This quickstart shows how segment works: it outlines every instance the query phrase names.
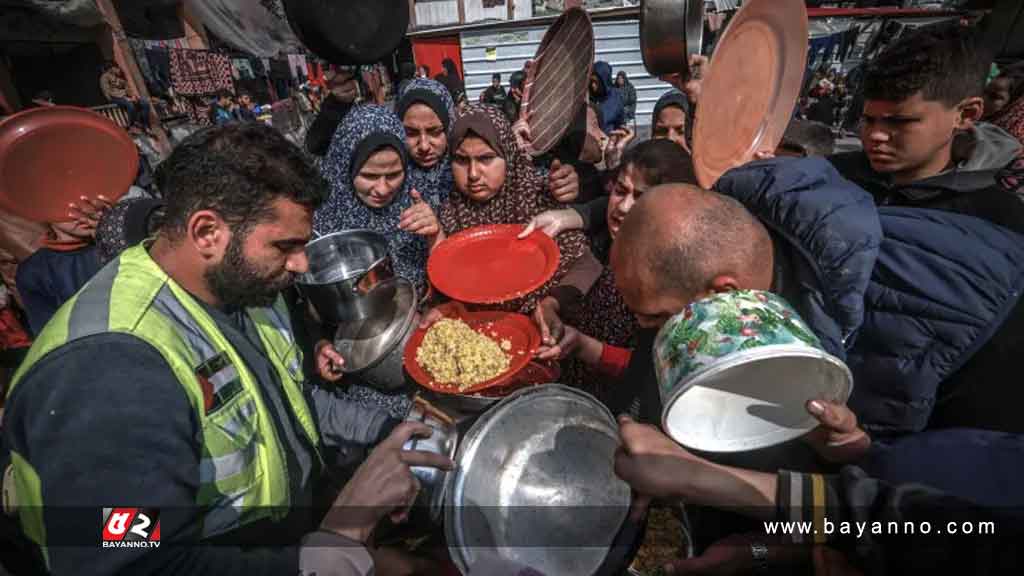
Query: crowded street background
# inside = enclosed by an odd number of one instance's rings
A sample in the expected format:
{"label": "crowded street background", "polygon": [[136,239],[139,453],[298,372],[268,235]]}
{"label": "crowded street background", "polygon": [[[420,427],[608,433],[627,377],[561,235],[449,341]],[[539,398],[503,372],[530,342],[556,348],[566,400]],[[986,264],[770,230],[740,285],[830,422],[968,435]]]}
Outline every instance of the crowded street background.
{"label": "crowded street background", "polygon": [[1024,566],[1024,390],[1017,375],[1024,343],[1024,4],[1015,0],[873,1],[735,0],[0,0],[0,574],[389,575],[926,574],[1021,574]]}

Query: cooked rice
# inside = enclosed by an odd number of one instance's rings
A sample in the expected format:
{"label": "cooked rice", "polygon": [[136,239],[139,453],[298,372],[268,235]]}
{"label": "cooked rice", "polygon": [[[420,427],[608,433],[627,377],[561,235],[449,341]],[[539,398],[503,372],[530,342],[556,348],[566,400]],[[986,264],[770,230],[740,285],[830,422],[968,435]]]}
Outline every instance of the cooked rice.
{"label": "cooked rice", "polygon": [[417,361],[432,377],[438,384],[447,385],[455,384],[460,392],[498,376],[507,371],[510,365],[509,359],[497,342],[474,330],[465,322],[455,319],[441,319],[429,328],[417,352]]}

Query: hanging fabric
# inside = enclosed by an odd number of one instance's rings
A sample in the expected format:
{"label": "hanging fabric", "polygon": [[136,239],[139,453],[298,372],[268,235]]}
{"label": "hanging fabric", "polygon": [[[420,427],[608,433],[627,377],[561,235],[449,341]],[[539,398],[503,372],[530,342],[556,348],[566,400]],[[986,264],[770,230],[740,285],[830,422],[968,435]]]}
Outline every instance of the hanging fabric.
{"label": "hanging fabric", "polygon": [[177,93],[181,95],[198,95],[213,94],[221,90],[233,91],[233,84],[230,59],[226,55],[197,50],[171,50],[171,68],[172,82]]}

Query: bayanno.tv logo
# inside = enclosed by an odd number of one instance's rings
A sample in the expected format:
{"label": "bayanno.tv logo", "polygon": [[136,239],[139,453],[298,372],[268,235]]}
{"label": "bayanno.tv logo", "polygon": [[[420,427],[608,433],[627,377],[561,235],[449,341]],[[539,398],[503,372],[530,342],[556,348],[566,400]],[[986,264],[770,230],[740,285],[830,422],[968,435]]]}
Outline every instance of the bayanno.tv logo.
{"label": "bayanno.tv logo", "polygon": [[160,534],[159,511],[155,509],[137,508],[103,508],[102,548],[158,548],[160,544]]}

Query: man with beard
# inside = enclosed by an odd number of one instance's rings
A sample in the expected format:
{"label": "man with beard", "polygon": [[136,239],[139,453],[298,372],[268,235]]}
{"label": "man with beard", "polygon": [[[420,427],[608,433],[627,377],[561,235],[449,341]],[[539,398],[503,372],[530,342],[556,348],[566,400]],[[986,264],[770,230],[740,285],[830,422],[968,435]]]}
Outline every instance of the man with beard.
{"label": "man with beard", "polygon": [[[238,123],[204,130],[184,141],[161,167],[157,179],[167,201],[165,219],[155,239],[125,251],[61,308],[41,333],[11,384],[3,428],[11,465],[4,477],[4,495],[15,493],[20,529],[41,550],[40,562],[51,574],[298,574],[362,575],[374,572],[374,561],[364,546],[383,515],[402,520],[419,487],[408,466],[451,467],[449,459],[401,448],[412,435],[430,435],[429,427],[397,422],[381,412],[341,402],[331,391],[310,386],[302,375],[302,360],[280,292],[308,268],[304,247],[310,237],[312,212],[322,199],[324,184],[302,153],[276,132],[257,123]],[[326,510],[317,507],[313,496],[330,470],[326,450],[344,446],[378,444]]]}

